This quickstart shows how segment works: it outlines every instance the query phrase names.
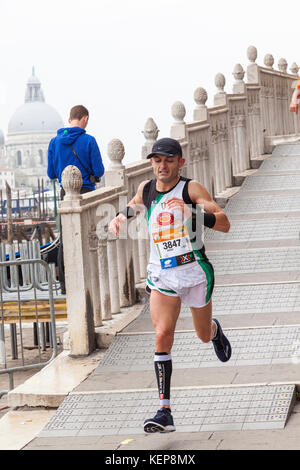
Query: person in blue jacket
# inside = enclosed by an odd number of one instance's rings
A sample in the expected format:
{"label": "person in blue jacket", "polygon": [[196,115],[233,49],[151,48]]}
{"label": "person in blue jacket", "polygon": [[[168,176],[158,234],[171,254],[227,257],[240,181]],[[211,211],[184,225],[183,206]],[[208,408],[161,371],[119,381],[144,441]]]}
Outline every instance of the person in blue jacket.
{"label": "person in blue jacket", "polygon": [[[85,132],[89,118],[89,112],[83,105],[76,105],[70,109],[69,127],[58,129],[57,136],[50,140],[48,151],[48,163],[47,174],[50,179],[57,179],[61,183],[61,178],[63,170],[69,165],[76,166],[80,171],[82,175],[82,184],[81,193],[85,193],[95,189],[95,183],[100,180],[104,173],[104,168],[100,151],[95,138]],[[59,272],[59,277],[62,293],[65,293],[65,283],[63,253],[62,234],[62,229],[60,232],[60,243],[57,260]],[[61,186],[61,199],[63,199],[65,192]]]}

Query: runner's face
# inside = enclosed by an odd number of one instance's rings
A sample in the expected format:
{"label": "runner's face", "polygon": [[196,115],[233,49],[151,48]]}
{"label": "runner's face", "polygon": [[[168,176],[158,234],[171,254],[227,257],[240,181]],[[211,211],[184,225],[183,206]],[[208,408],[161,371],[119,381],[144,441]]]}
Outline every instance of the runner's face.
{"label": "runner's face", "polygon": [[184,159],[177,156],[174,157],[170,157],[162,155],[154,155],[151,159],[152,166],[153,168],[154,174],[157,180],[163,183],[168,183],[175,179],[179,177],[179,169],[184,165]]}

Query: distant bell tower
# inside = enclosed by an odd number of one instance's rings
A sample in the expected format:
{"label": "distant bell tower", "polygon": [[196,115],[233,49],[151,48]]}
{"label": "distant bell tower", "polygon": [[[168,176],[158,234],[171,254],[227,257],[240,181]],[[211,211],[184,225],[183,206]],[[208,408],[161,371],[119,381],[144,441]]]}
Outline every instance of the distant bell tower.
{"label": "distant bell tower", "polygon": [[37,77],[35,75],[35,69],[33,65],[32,69],[32,73],[31,77],[29,77],[27,84],[25,95],[25,103],[40,102],[45,102],[44,94],[41,87],[41,83]]}

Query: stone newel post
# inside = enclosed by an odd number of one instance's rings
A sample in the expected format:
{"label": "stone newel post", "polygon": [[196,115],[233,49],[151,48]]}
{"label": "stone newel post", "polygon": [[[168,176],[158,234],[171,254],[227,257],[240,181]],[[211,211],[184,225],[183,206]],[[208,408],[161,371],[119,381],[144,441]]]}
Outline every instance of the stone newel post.
{"label": "stone newel post", "polygon": [[185,138],[186,134],[185,123],[184,118],[186,114],[186,110],[184,105],[181,101],[176,101],[172,106],[171,111],[173,119],[174,117],[174,122],[171,127],[170,133],[170,137],[176,139],[178,139]]}
{"label": "stone newel post", "polygon": [[235,82],[233,86],[233,93],[236,94],[245,94],[246,92],[246,86],[244,80],[245,72],[241,64],[236,64],[233,71],[233,75],[236,81]]}
{"label": "stone newel post", "polygon": [[255,46],[249,46],[247,50],[247,56],[250,62],[250,63],[247,68],[247,79],[248,83],[253,83],[258,84],[259,82],[259,71],[257,63],[256,65],[257,54],[257,50]]}
{"label": "stone newel post", "polygon": [[62,228],[64,251],[64,257],[67,297],[67,309],[68,315],[71,355],[89,355],[95,348],[95,338],[94,327],[92,286],[88,237],[88,233],[89,227],[84,222],[81,210],[81,198],[80,191],[82,184],[81,174],[77,167],[73,166],[67,166],[63,172],[62,177],[62,185],[66,193],[59,210],[62,221]]}
{"label": "stone newel post", "polygon": [[295,75],[298,75],[299,67],[296,62],[293,62],[290,68],[291,73]]}
{"label": "stone newel post", "polygon": [[274,58],[272,54],[266,54],[264,58],[264,64],[267,68],[272,69],[273,69],[274,62]]}
{"label": "stone newel post", "polygon": [[287,73],[287,70],[288,64],[285,58],[281,58],[280,60],[279,58],[278,66],[279,70],[284,73]]}
{"label": "stone newel post", "polygon": [[215,84],[218,90],[218,92],[214,97],[214,104],[215,106],[219,106],[226,105],[226,93],[224,89],[226,82],[225,76],[221,73],[218,73],[215,78]]}
{"label": "stone newel post", "polygon": [[124,157],[125,153],[124,146],[121,140],[117,139],[113,139],[108,143],[107,154],[110,160],[110,164],[109,167],[105,173],[105,186],[126,186],[127,181],[126,183],[125,167],[122,161]]}
{"label": "stone newel post", "polygon": [[159,130],[155,122],[152,118],[148,118],[145,124],[144,130],[142,132],[146,140],[143,146],[142,147],[142,159],[146,159],[147,155],[151,153],[154,142],[156,141],[159,133]]}
{"label": "stone newel post", "polygon": [[197,106],[195,107],[193,115],[194,121],[205,121],[208,119],[208,115],[207,108],[206,104],[208,97],[207,93],[205,89],[201,87],[200,87],[195,90],[194,95],[194,101],[196,102]]}

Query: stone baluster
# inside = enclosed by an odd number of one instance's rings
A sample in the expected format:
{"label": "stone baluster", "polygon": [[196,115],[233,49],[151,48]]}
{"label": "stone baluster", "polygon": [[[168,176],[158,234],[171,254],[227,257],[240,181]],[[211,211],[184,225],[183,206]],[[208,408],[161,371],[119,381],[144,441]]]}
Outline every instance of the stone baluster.
{"label": "stone baluster", "polygon": [[[267,91],[265,103],[266,109],[265,107],[266,115],[266,135],[276,135],[278,132],[278,116],[279,116],[276,104],[276,95],[275,97],[276,90],[274,78],[271,74],[266,77],[266,93]],[[274,70],[273,66],[274,64],[274,58],[272,54],[266,54],[264,58],[264,64],[266,68],[270,70]]]}
{"label": "stone baluster", "polygon": [[260,100],[260,86],[254,84],[247,86],[247,98],[248,112],[249,134],[250,156],[255,157],[262,155],[264,152],[264,141],[262,123],[261,109]]}
{"label": "stone baluster", "polygon": [[110,290],[109,279],[109,268],[107,248],[107,233],[105,237],[103,232],[102,235],[99,239],[98,255],[99,267],[100,289],[100,294],[102,317],[103,320],[108,320],[112,319]]}
{"label": "stone baluster", "polygon": [[[289,94],[288,83],[285,77],[281,78],[277,77],[276,95],[277,101],[277,110],[279,114],[277,134],[282,135],[288,135],[290,132],[290,126],[291,118],[289,110]],[[278,62],[279,71],[286,74],[287,70],[288,64],[285,58],[281,58]]]}
{"label": "stone baluster", "polygon": [[[229,133],[229,128],[228,109],[226,109],[221,113],[216,115],[217,125],[218,156],[215,168],[220,173],[221,181],[221,191],[227,187],[232,185],[231,155],[229,151],[229,142],[230,138]],[[214,97],[214,105],[227,107],[227,95],[224,90],[226,82],[225,76],[221,73],[218,73],[215,78],[215,84],[219,92]]]}
{"label": "stone baluster", "polygon": [[120,238],[117,241],[118,272],[119,274],[119,284],[120,306],[125,307],[132,305],[132,293],[134,282],[134,274],[132,253],[132,249],[130,239]]}
{"label": "stone baluster", "polygon": [[221,144],[221,157],[223,161],[224,173],[224,178],[223,189],[227,188],[232,186],[232,157],[230,149],[230,143],[231,139],[229,125],[230,124],[229,119],[228,112],[227,112],[221,122],[220,130]]}
{"label": "stone baluster", "polygon": [[81,174],[78,168],[74,166],[67,166],[62,173],[62,185],[66,193],[63,201],[61,202],[59,210],[62,220],[62,230],[64,249],[65,272],[67,296],[67,307],[71,355],[88,355],[96,348],[95,340],[92,287],[91,276],[89,246],[87,242],[88,238],[88,228],[82,217],[81,208],[81,198],[80,191],[82,184],[82,179]]}
{"label": "stone baluster", "polygon": [[171,112],[173,119],[174,117],[174,122],[171,127],[170,133],[170,137],[176,139],[181,139],[186,137],[186,125],[184,120],[185,114],[186,116],[186,111],[185,107],[183,103],[179,101],[177,101],[172,105]]}
{"label": "stone baluster", "polygon": [[194,121],[206,121],[208,118],[208,113],[206,104],[208,97],[206,90],[200,87],[195,90],[194,95],[194,101],[195,101],[197,105],[195,109],[194,110],[193,117]]}
{"label": "stone baluster", "polygon": [[118,139],[112,139],[108,144],[107,150],[107,154],[110,160],[110,164],[108,168],[105,173],[105,184],[108,188],[108,186],[127,186],[127,180],[125,171],[125,167],[122,162],[125,154],[124,144]]}
{"label": "stone baluster", "polygon": [[250,165],[247,122],[246,100],[246,85],[243,80],[245,73],[241,64],[236,64],[234,68],[233,75],[236,81],[233,86],[233,93],[245,96],[235,97],[231,97],[230,115],[232,134],[232,148],[233,152],[232,157],[232,168],[233,176],[249,168]]}
{"label": "stone baluster", "polygon": [[[213,158],[213,164],[214,172],[213,177],[215,192],[217,194],[224,190],[226,186],[225,183],[225,173],[223,153],[222,144],[222,125],[219,118],[219,112],[212,110],[210,113],[210,122],[211,138]],[[224,92],[225,82],[225,78],[223,74],[217,74],[215,78],[215,85],[219,91],[214,97],[214,106],[223,105],[226,103],[226,93]]]}
{"label": "stone baluster", "polygon": [[246,92],[246,86],[244,80],[245,72],[241,64],[236,64],[234,68],[233,75],[236,81],[233,85],[233,93],[236,94],[245,94]]}
{"label": "stone baluster", "polygon": [[241,171],[244,171],[250,168],[251,164],[250,165],[249,147],[248,128],[247,123],[248,125],[247,118],[247,102],[248,101],[244,100],[241,112],[239,116],[237,132],[238,132],[238,137],[239,159]]}
{"label": "stone baluster", "polygon": [[89,243],[90,265],[91,272],[92,294],[93,306],[94,324],[96,328],[102,325],[101,307],[100,294],[99,273],[98,258],[98,237],[96,231],[96,225],[92,224],[88,239]]}
{"label": "stone baluster", "polygon": [[116,253],[117,253],[117,240],[115,236],[109,231],[107,241],[107,256],[109,261],[108,265],[109,287],[110,291],[111,313],[116,314],[120,313],[120,303],[119,288],[118,269],[118,265]]}
{"label": "stone baluster", "polygon": [[218,146],[219,144],[218,125],[213,112],[210,112],[210,137],[212,153],[212,162],[211,166],[212,172],[212,178],[214,190],[214,195],[218,194],[221,190],[222,186],[222,176],[224,172],[219,163]]}
{"label": "stone baluster", "polygon": [[159,130],[155,122],[152,118],[148,118],[145,124],[144,130],[142,132],[146,140],[143,146],[142,147],[142,159],[146,159],[147,155],[151,153],[154,142],[156,141],[159,133]]}

